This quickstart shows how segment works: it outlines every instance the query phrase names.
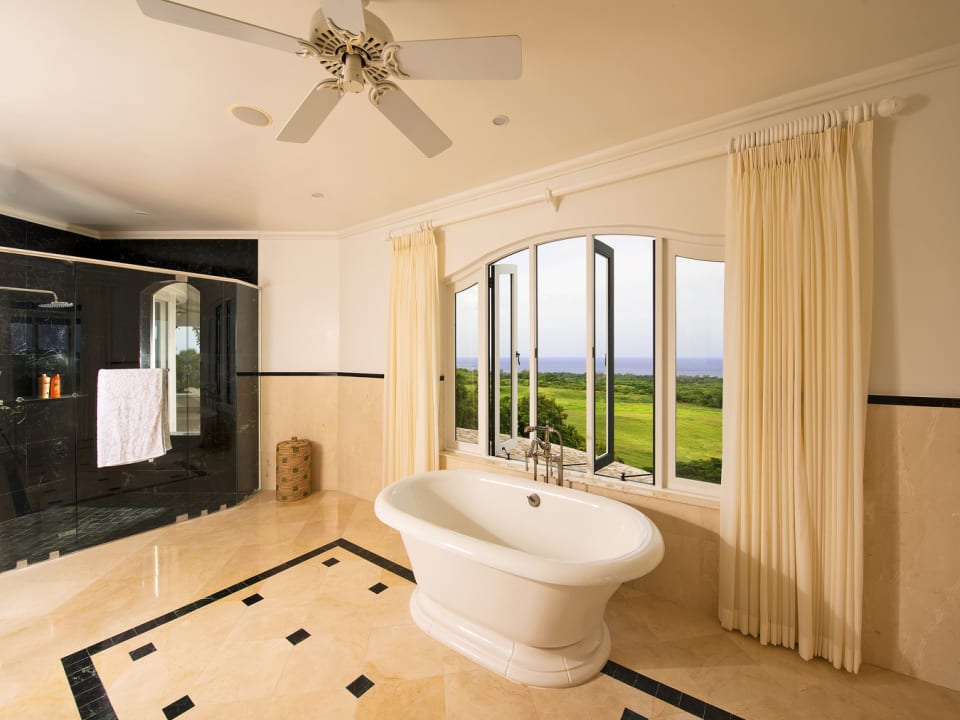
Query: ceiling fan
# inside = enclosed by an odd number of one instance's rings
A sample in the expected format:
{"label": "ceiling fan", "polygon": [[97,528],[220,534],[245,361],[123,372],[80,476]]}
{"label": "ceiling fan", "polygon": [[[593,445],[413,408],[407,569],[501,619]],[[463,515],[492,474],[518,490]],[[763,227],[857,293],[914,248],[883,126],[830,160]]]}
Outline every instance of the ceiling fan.
{"label": "ceiling fan", "polygon": [[246,41],[318,60],[333,78],[321,81],[313,88],[283,127],[276,139],[288,142],[308,142],[345,93],[360,93],[368,84],[370,102],[429,158],[450,147],[452,142],[393,80],[398,79],[436,79],[447,80],[518,79],[521,73],[521,39],[514,35],[395,42],[391,32],[380,18],[364,8],[368,0],[319,0],[320,6],[312,18],[308,40],[167,0],[136,0],[143,14],[151,18]]}

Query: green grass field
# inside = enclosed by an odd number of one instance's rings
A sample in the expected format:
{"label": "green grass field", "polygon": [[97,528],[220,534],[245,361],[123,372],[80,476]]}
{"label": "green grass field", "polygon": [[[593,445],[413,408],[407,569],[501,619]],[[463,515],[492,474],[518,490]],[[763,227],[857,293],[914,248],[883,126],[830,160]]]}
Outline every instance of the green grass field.
{"label": "green grass field", "polygon": [[[619,461],[640,469],[651,470],[653,465],[653,405],[649,398],[631,396],[621,397],[618,392],[615,396],[615,457]],[[722,409],[681,403],[677,407],[677,461],[683,463],[720,457],[722,438]],[[541,384],[540,393],[558,402],[568,412],[568,422],[586,436],[586,400],[584,391],[568,388],[558,388]]]}
{"label": "green grass field", "polygon": [[[719,483],[722,442],[722,379],[713,377],[696,377],[678,376],[677,381],[678,398],[676,422],[677,476]],[[641,470],[653,471],[653,378],[649,376],[617,375],[615,379],[615,418],[614,459]],[[586,375],[573,373],[546,373],[540,376],[539,392],[545,399],[553,401],[560,409],[560,413],[549,422],[556,427],[566,424],[565,441],[577,434],[586,438]],[[476,371],[457,369],[458,427],[476,427]],[[518,397],[529,398],[529,376],[524,370],[518,379]],[[509,379],[503,377],[501,395],[504,401],[502,412],[508,414]],[[603,435],[602,424],[605,420],[602,405],[598,405],[599,420],[598,435]],[[526,422],[526,407],[520,407],[521,424]],[[601,443],[597,455],[604,453],[605,444]]]}

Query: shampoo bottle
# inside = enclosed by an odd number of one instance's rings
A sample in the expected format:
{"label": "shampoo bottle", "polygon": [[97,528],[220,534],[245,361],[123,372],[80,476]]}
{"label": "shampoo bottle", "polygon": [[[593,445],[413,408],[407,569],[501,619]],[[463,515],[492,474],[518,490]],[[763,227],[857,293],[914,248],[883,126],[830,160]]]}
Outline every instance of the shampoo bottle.
{"label": "shampoo bottle", "polygon": [[54,374],[50,380],[50,398],[61,398],[61,378],[59,374]]}
{"label": "shampoo bottle", "polygon": [[50,388],[50,377],[44,373],[38,378],[38,397],[42,399],[49,398]]}

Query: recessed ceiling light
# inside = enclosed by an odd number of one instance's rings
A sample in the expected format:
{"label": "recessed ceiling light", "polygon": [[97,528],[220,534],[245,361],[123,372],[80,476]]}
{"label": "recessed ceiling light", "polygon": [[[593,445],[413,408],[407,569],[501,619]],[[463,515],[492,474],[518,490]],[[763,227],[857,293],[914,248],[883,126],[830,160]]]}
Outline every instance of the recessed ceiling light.
{"label": "recessed ceiling light", "polygon": [[254,107],[240,104],[230,105],[229,111],[235,118],[247,124],[259,127],[264,127],[272,124],[272,118],[264,111]]}
{"label": "recessed ceiling light", "polygon": [[325,194],[321,192],[312,192],[311,197],[318,199],[323,199],[325,196]]}
{"label": "recessed ceiling light", "polygon": [[497,115],[493,117],[492,122],[495,126],[503,126],[509,123],[510,119],[504,115]]}

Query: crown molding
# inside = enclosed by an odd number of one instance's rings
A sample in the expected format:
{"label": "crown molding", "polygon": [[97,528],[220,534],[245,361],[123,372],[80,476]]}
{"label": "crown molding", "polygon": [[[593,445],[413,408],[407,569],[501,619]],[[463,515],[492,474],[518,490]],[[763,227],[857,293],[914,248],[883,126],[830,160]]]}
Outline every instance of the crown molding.
{"label": "crown molding", "polygon": [[264,241],[275,240],[338,240],[341,234],[336,231],[266,231],[259,234],[259,239]]}
{"label": "crown molding", "polygon": [[[726,154],[726,138],[710,151],[684,154],[675,161],[652,163],[642,157],[657,150],[668,149],[716,134],[748,131],[753,124],[762,124],[776,116],[805,110],[813,106],[903,80],[939,71],[960,65],[960,43],[880,66],[656,133],[619,145],[445,197],[343,229],[338,233],[343,238],[379,231],[385,232],[431,220],[435,226],[445,225],[445,216],[453,216],[466,205],[498,202],[504,210],[530,204],[536,199],[543,199],[545,193],[558,195],[555,185],[574,175],[618,164],[632,164],[639,167],[632,171],[619,171],[615,181],[623,181],[639,175]],[[583,184],[583,190],[611,182]],[[575,185],[564,194],[581,189]],[[522,200],[515,197],[520,194],[527,194]],[[481,211],[476,216],[489,214]],[[454,217],[454,223],[463,218]]]}

